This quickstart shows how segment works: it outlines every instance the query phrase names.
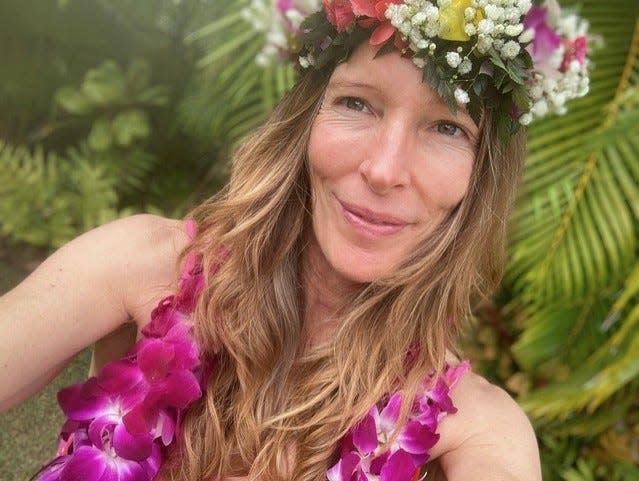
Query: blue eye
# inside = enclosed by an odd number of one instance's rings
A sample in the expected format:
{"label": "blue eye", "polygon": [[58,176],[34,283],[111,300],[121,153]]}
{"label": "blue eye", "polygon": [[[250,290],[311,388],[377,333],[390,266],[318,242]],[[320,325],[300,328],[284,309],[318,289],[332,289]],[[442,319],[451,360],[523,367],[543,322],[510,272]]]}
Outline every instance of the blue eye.
{"label": "blue eye", "polygon": [[437,131],[441,134],[453,137],[464,134],[464,131],[458,126],[452,123],[446,122],[442,122],[437,125]]}

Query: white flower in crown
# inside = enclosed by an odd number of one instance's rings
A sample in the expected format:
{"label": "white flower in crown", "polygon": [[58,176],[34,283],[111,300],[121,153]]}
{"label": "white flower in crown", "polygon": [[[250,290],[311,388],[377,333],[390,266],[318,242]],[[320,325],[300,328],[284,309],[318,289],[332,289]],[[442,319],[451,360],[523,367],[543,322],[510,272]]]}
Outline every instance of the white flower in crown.
{"label": "white flower in crown", "polygon": [[454,94],[456,100],[459,105],[463,105],[469,102],[470,100],[468,93],[459,87],[455,89]]}
{"label": "white flower in crown", "polygon": [[255,30],[264,33],[266,40],[264,47],[255,60],[261,65],[267,65],[275,62],[287,61],[295,49],[294,43],[301,33],[300,26],[304,19],[312,13],[321,10],[322,5],[321,0],[251,0],[251,4],[242,11],[243,18],[251,23]]}

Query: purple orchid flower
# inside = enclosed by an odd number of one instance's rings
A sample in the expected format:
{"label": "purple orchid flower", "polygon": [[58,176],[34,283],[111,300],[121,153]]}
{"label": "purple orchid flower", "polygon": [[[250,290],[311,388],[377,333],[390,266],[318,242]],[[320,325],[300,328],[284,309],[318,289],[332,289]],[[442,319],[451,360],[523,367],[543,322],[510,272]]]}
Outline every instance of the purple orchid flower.
{"label": "purple orchid flower", "polygon": [[398,450],[389,457],[380,470],[380,481],[410,481],[413,477],[419,466],[420,465],[415,465],[414,461],[410,454],[402,450]]}
{"label": "purple orchid flower", "polygon": [[534,29],[534,38],[527,48],[533,60],[536,70],[542,73],[548,78],[555,78],[558,74],[557,65],[552,64],[553,55],[561,45],[561,37],[548,25],[547,21],[548,11],[545,7],[532,6],[524,19],[524,29]]}
{"label": "purple orchid flower", "polygon": [[160,470],[162,459],[162,445],[167,446],[174,441],[182,412],[201,395],[207,381],[201,377],[211,369],[209,360],[201,362],[199,349],[193,338],[188,314],[194,309],[196,297],[203,285],[203,275],[191,260],[187,260],[187,273],[181,278],[179,293],[161,301],[152,314],[152,320],[142,331],[144,338],[136,344],[125,358],[106,364],[98,375],[83,383],[61,390],[58,394],[58,401],[68,419],[61,432],[57,457],[40,471],[37,481],[151,481]]}
{"label": "purple orchid flower", "polygon": [[385,407],[380,411],[376,405],[369,411],[368,415],[353,428],[343,444],[345,455],[327,474],[330,481],[348,481],[352,479],[390,481],[410,481],[416,470],[428,460],[428,451],[437,441],[439,437],[430,426],[422,424],[416,419],[411,418],[399,433],[391,446],[379,453],[379,447],[386,444],[395,430],[402,404],[402,393],[398,392],[390,397]]}
{"label": "purple orchid flower", "polygon": [[327,471],[328,481],[411,481],[419,470],[430,458],[429,452],[439,439],[439,435],[436,431],[439,422],[444,415],[457,412],[449,395],[450,391],[470,366],[468,362],[464,361],[456,366],[448,367],[441,378],[429,389],[432,380],[428,377],[424,382],[424,391],[413,403],[413,408],[404,427],[397,434],[392,444],[388,447],[388,442],[395,431],[403,401],[402,391],[394,393],[388,400],[381,411],[375,405],[359,423],[354,426],[341,442],[340,460]]}
{"label": "purple orchid flower", "polygon": [[152,445],[149,454],[139,461],[128,459],[119,455],[114,445],[114,430],[109,428],[108,423],[104,423],[102,427],[95,425],[90,434],[83,429],[78,429],[71,434],[72,445],[69,449],[69,454],[58,457],[42,469],[38,477],[38,481],[74,481],[78,480],[87,481],[151,481],[159,471],[161,458],[161,451],[157,445]]}
{"label": "purple orchid flower", "polygon": [[532,6],[524,19],[524,29],[533,29],[535,33],[533,40],[528,48],[535,63],[546,61],[561,45],[561,37],[547,24],[547,9],[537,6]]}
{"label": "purple orchid flower", "polygon": [[156,474],[159,466],[160,450],[156,445],[150,459],[140,462],[132,461],[118,456],[111,450],[90,446],[82,446],[71,456],[62,469],[58,480],[63,481],[74,481],[78,480],[89,481],[151,481]]}
{"label": "purple orchid flower", "polygon": [[71,456],[61,456],[57,457],[43,468],[40,472],[38,477],[38,481],[59,481],[61,477],[62,471],[66,465]]}

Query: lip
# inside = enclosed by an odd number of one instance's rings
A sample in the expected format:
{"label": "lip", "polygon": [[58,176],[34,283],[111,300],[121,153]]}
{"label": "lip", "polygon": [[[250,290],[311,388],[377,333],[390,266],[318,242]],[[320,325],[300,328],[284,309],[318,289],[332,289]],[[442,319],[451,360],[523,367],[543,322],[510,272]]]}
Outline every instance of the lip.
{"label": "lip", "polygon": [[359,232],[368,236],[379,237],[392,235],[401,231],[409,225],[410,223],[391,214],[375,211],[356,205],[345,202],[338,199],[339,204],[341,205],[344,217],[347,222]]}

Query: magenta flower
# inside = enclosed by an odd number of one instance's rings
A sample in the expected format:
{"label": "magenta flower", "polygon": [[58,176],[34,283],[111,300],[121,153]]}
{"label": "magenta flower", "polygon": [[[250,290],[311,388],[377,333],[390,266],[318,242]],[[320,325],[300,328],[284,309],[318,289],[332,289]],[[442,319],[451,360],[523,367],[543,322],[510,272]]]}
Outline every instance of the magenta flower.
{"label": "magenta flower", "polygon": [[38,475],[38,481],[57,481],[61,479],[61,473],[63,469],[66,465],[70,457],[71,456],[58,456],[41,470]]}
{"label": "magenta flower", "polygon": [[287,31],[298,37],[302,35],[303,31],[299,29],[297,25],[291,19],[290,14],[294,12],[298,13],[300,17],[305,17],[309,12],[302,11],[298,5],[297,6],[294,0],[277,0],[275,7],[280,14],[286,26]]}
{"label": "magenta flower", "polygon": [[94,377],[83,383],[61,390],[58,394],[58,401],[68,419],[61,432],[57,457],[40,471],[37,481],[151,481],[159,471],[162,460],[162,447],[173,443],[183,411],[202,395],[210,365],[209,360],[200,360],[200,353],[193,337],[189,317],[204,282],[201,273],[190,259],[187,263],[187,274],[181,278],[179,293],[163,300],[153,312],[151,321],[142,331],[144,338],[137,343],[125,358],[109,363]]}
{"label": "magenta flower", "polygon": [[546,61],[561,45],[561,38],[547,23],[547,9],[537,6],[532,6],[524,18],[524,29],[534,29],[534,37],[528,48],[535,64]]}
{"label": "magenta flower", "polygon": [[468,362],[463,362],[458,365],[447,369],[442,379],[438,380],[432,389],[425,389],[430,383],[430,377],[424,381],[425,390],[413,403],[413,409],[406,424],[397,435],[393,443],[387,444],[395,430],[403,400],[402,391],[394,393],[388,400],[381,411],[375,405],[369,412],[342,440],[340,449],[341,457],[327,472],[328,481],[410,481],[421,466],[429,460],[429,452],[439,439],[439,435],[436,431],[439,422],[443,416],[456,412],[449,395],[450,391],[469,366]]}
{"label": "magenta flower", "polygon": [[139,463],[117,456],[112,450],[90,446],[82,446],[71,456],[61,472],[59,479],[63,481],[75,481],[79,480],[86,481],[151,481],[157,473],[159,463],[156,458],[160,458],[159,448],[155,445],[155,450],[148,460]]}
{"label": "magenta flower", "polygon": [[293,0],[277,0],[276,5],[277,10],[281,13],[284,14],[290,9],[295,8],[295,5]]}

